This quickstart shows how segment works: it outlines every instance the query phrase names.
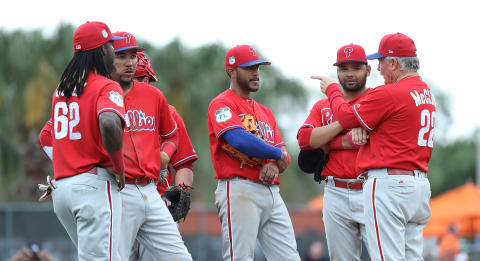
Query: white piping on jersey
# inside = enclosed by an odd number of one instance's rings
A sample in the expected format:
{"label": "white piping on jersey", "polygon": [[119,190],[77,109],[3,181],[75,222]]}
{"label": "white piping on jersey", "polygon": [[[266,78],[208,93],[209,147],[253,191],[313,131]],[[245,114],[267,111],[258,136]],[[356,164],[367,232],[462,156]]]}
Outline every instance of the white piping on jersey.
{"label": "white piping on jersey", "polygon": [[172,166],[176,167],[177,166],[186,161],[187,161],[192,158],[198,158],[197,154],[196,154],[189,156],[182,159],[172,164]]}
{"label": "white piping on jersey", "polygon": [[276,147],[281,145],[285,145],[285,143],[283,142],[279,142],[281,143],[278,143],[272,146]]}
{"label": "white piping on jersey", "polygon": [[124,132],[141,131],[153,131],[156,129],[154,128],[143,128],[141,129],[124,129]]}
{"label": "white piping on jersey", "polygon": [[315,126],[311,124],[304,124],[299,128],[308,127],[315,128]]}
{"label": "white piping on jersey", "polygon": [[165,138],[171,136],[177,129],[177,125],[175,121],[174,124],[175,122],[175,126],[173,130],[169,133],[164,135],[159,135],[163,138]]}
{"label": "white piping on jersey", "polygon": [[216,136],[217,140],[218,138],[218,137],[222,135],[225,132],[230,129],[239,128],[243,128],[243,126],[239,125],[231,125],[233,126],[229,126],[221,130]]}
{"label": "white piping on jersey", "polygon": [[103,112],[108,111],[112,111],[119,115],[120,116],[122,120],[124,120],[124,116],[117,110],[113,108],[104,108],[102,109],[96,114],[99,115]]}
{"label": "white piping on jersey", "polygon": [[356,115],[359,120],[360,120],[361,124],[369,130],[371,131],[373,129],[369,127],[364,121],[356,110],[356,106],[354,104],[353,108]]}

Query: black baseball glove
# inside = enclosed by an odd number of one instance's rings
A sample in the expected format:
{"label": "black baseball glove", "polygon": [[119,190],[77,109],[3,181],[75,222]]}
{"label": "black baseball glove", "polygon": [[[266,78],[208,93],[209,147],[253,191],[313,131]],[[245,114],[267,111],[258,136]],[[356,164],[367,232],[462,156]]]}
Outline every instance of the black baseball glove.
{"label": "black baseball glove", "polygon": [[184,184],[179,185],[181,186],[171,185],[165,192],[165,197],[172,203],[168,208],[173,218],[176,222],[183,218],[184,221],[190,209],[190,205],[191,201],[189,189],[193,188]]}
{"label": "black baseball glove", "polygon": [[299,167],[303,172],[311,174],[312,172],[314,175],[314,180],[320,183],[322,179],[321,177],[321,173],[326,164],[328,160],[328,154],[325,154],[323,150],[320,148],[313,150],[301,150],[298,156],[298,163]]}

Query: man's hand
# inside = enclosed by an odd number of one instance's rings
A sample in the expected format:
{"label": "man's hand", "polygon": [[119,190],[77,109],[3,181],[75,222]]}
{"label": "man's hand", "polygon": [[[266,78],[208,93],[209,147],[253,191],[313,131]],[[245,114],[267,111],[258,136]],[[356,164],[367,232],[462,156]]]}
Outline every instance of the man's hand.
{"label": "man's hand", "polygon": [[167,153],[166,153],[162,151],[160,154],[161,158],[161,169],[166,169],[168,166],[170,159]]}
{"label": "man's hand", "polygon": [[278,167],[279,171],[279,173],[283,173],[288,167],[289,166],[288,157],[288,153],[285,149],[284,151],[283,149],[281,159],[277,160],[276,163]]}
{"label": "man's hand", "polygon": [[337,83],[338,83],[338,81],[332,78],[325,76],[320,76],[315,75],[311,76],[311,79],[316,79],[321,81],[320,85],[322,93],[326,93],[327,88],[330,84]]}
{"label": "man's hand", "polygon": [[262,167],[259,172],[259,178],[265,185],[270,184],[271,184],[278,178],[279,174],[279,170],[278,166],[274,163],[273,162],[269,162],[262,166]]}
{"label": "man's hand", "polygon": [[105,168],[109,174],[114,175],[117,179],[118,183],[119,181],[118,187],[118,191],[121,191],[125,186],[125,178],[124,173],[119,173],[115,172],[111,166],[107,166],[109,167],[105,167]]}
{"label": "man's hand", "polygon": [[359,146],[365,145],[367,142],[369,138],[369,134],[366,130],[361,127],[356,127],[352,129],[351,128],[352,139],[353,143]]}
{"label": "man's hand", "polygon": [[41,250],[36,253],[36,258],[32,250],[25,248],[20,249],[12,258],[7,261],[27,261],[31,260],[48,261],[55,261],[55,260],[52,255],[48,252],[44,250]]}

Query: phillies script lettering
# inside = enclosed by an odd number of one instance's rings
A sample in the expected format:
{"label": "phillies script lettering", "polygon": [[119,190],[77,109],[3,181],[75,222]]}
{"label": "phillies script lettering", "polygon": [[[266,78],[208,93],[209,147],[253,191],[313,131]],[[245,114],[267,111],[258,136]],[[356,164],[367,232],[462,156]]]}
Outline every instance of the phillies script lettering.
{"label": "phillies script lettering", "polygon": [[125,132],[136,131],[154,131],[155,129],[155,116],[147,116],[144,112],[136,110],[128,110],[125,115],[125,119],[126,123]]}

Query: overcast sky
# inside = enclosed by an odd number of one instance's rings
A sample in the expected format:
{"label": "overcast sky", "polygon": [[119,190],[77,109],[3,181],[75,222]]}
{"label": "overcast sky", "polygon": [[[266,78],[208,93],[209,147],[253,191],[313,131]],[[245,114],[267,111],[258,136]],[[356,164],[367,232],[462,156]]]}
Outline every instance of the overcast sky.
{"label": "overcast sky", "polygon": [[[318,83],[308,77],[313,74],[333,74],[337,71],[332,65],[335,61],[337,49],[342,45],[353,43],[362,45],[368,54],[376,52],[381,37],[389,33],[401,32],[411,37],[415,42],[421,66],[420,73],[427,81],[451,96],[451,109],[454,121],[447,136],[454,138],[470,135],[480,124],[480,109],[476,106],[480,96],[479,71],[476,67],[480,57],[480,20],[476,1],[426,1],[416,0],[390,1],[384,0],[358,1],[284,1],[256,0],[230,1],[226,0],[210,1],[107,1],[97,0],[67,1],[52,0],[48,1],[3,1],[0,28],[9,31],[17,29],[41,29],[48,35],[55,31],[61,21],[77,26],[89,20],[103,21],[108,24],[112,31],[129,31],[139,39],[146,40],[160,47],[177,37],[190,48],[209,43],[221,43],[228,47],[240,44],[252,44],[286,76],[296,78],[313,90],[318,90],[317,98],[321,98]],[[382,79],[376,70],[377,64],[375,60],[372,64],[373,79]],[[382,83],[370,80],[366,83],[371,86]]]}

